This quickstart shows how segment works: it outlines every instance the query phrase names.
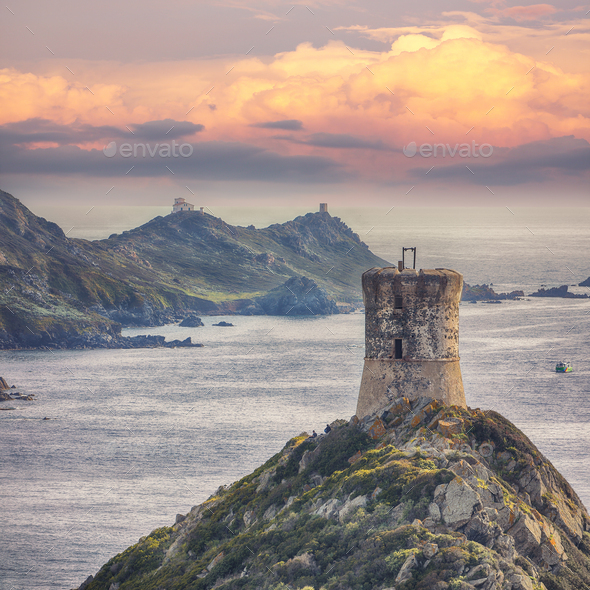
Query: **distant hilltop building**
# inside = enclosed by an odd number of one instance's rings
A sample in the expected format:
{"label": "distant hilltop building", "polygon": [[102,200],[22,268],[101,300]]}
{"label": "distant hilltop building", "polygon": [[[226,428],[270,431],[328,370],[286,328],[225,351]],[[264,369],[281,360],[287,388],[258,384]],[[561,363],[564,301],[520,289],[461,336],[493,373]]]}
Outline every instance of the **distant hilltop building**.
{"label": "distant hilltop building", "polygon": [[189,203],[183,198],[175,198],[172,213],[176,213],[184,211],[194,211],[194,205]]}
{"label": "distant hilltop building", "polygon": [[328,203],[320,203],[319,206],[319,212],[322,213],[327,213],[328,211]]}
{"label": "distant hilltop building", "polygon": [[[173,206],[173,209],[172,213],[176,213],[186,211],[194,211],[195,207],[193,204],[189,203],[183,198],[175,198]],[[204,216],[204,207],[200,207],[199,213]]]}
{"label": "distant hilltop building", "polygon": [[421,397],[435,398],[448,405],[466,406],[459,357],[459,306],[463,282],[463,276],[455,271],[441,268],[415,270],[415,248],[414,253],[414,268],[406,268],[401,261],[397,267],[373,268],[362,275],[363,296],[365,307],[365,360],[356,413],[359,418],[383,410],[394,398],[405,397],[411,400]]}

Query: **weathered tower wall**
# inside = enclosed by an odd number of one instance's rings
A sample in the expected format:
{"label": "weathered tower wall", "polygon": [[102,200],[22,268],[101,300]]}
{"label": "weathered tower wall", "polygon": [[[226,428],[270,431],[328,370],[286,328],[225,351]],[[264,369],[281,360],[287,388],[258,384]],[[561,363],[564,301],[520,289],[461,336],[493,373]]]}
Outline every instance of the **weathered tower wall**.
{"label": "weathered tower wall", "polygon": [[466,406],[459,360],[459,304],[462,292],[463,278],[459,272],[446,269],[425,270],[405,269],[401,272],[395,268],[374,268],[364,273],[362,279],[365,310],[365,361],[356,413],[360,417],[380,411],[395,398],[403,396],[408,398],[431,397],[450,405]]}

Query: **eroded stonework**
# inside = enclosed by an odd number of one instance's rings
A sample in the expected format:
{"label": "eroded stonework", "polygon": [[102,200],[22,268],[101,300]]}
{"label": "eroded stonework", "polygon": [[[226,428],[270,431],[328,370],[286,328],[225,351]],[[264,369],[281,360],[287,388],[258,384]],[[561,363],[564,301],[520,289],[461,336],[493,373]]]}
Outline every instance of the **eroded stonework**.
{"label": "eroded stonework", "polygon": [[365,363],[356,414],[361,417],[376,412],[401,395],[413,400],[425,396],[437,399],[449,405],[466,406],[459,360],[459,305],[464,277],[459,273],[449,269],[406,270],[400,271],[393,267],[374,268],[364,273],[362,278],[365,309]]}

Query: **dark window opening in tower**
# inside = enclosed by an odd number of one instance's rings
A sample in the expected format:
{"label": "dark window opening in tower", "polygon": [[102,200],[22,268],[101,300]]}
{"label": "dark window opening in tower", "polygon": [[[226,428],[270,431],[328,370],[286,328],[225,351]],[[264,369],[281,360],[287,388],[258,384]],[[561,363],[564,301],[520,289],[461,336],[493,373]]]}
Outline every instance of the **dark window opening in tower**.
{"label": "dark window opening in tower", "polygon": [[402,359],[402,339],[395,339],[394,344],[394,358],[397,359]]}
{"label": "dark window opening in tower", "polygon": [[403,307],[403,300],[402,296],[395,296],[394,299],[394,309],[402,309]]}

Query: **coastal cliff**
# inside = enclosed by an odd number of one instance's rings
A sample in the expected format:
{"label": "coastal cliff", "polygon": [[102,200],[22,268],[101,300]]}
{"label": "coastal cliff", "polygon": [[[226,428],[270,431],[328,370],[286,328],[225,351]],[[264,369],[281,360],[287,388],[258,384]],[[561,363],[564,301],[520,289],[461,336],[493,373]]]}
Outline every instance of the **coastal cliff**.
{"label": "coastal cliff", "polygon": [[[337,313],[335,301],[362,305],[360,286],[356,279],[366,268],[388,264],[372,253],[356,234],[339,219],[326,213],[310,213],[285,223],[263,228],[232,226],[211,215],[188,212],[158,217],[137,228],[96,241],[70,238],[55,224],[35,215],[11,195],[0,190],[0,348],[71,347],[91,347],[120,340],[121,326],[161,326],[194,315],[258,314],[309,313]],[[309,293],[297,291],[299,284],[310,282],[318,287]],[[296,294],[295,306],[284,308],[290,296],[289,289]]]}
{"label": "coastal cliff", "polygon": [[569,484],[523,433],[498,413],[442,405],[436,400],[421,398],[412,402],[400,397],[378,415],[334,421],[331,432],[313,439],[304,434],[290,440],[283,449],[254,472],[233,484],[219,489],[209,500],[176,518],[176,523],[156,530],[105,564],[98,573],[80,586],[80,590],[181,590],[189,589],[350,590],[578,590],[590,584],[590,516]]}

